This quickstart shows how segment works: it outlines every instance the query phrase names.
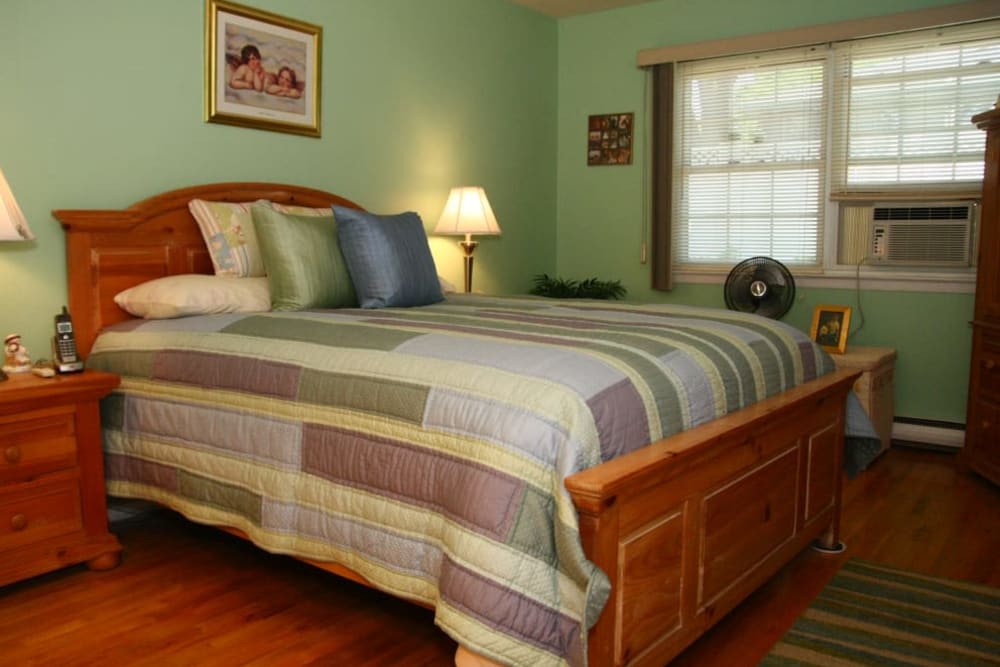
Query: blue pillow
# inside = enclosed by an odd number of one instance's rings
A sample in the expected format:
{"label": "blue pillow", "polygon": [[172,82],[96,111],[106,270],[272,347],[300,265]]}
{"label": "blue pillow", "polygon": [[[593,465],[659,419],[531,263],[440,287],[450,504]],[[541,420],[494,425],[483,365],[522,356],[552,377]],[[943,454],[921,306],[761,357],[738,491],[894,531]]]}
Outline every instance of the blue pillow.
{"label": "blue pillow", "polygon": [[362,308],[405,307],[426,305],[444,300],[436,269],[422,221],[417,213],[409,212],[393,215],[379,215],[335,205],[333,209],[341,248],[359,302]]}

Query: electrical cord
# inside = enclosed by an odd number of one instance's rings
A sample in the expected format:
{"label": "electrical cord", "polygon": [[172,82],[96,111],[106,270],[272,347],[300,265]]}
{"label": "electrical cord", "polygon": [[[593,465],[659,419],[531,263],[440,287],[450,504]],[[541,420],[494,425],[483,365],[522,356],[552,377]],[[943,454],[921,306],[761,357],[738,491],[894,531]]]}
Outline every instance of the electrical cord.
{"label": "electrical cord", "polygon": [[[864,327],[865,321],[864,312],[862,304],[862,294],[860,278],[860,271],[861,265],[869,258],[863,257],[856,263],[856,299],[858,316],[860,320],[860,322],[857,327],[849,335],[856,335]],[[856,322],[859,320],[853,320]]]}

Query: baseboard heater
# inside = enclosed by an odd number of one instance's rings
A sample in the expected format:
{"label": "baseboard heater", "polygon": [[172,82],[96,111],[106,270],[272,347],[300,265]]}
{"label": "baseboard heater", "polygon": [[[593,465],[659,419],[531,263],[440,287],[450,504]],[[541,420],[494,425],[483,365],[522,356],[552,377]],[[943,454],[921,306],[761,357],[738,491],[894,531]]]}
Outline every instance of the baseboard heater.
{"label": "baseboard heater", "polygon": [[948,422],[901,418],[896,418],[893,423],[892,433],[891,437],[894,443],[920,445],[938,448],[958,449],[964,445],[965,433],[965,425]]}

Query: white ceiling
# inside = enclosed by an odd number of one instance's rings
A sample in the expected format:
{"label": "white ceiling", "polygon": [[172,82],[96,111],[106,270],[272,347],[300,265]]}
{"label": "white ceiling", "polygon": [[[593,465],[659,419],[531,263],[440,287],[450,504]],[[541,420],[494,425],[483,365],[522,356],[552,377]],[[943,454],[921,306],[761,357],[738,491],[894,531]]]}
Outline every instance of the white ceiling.
{"label": "white ceiling", "polygon": [[588,13],[613,9],[653,1],[651,0],[511,0],[516,3],[554,17],[561,18]]}

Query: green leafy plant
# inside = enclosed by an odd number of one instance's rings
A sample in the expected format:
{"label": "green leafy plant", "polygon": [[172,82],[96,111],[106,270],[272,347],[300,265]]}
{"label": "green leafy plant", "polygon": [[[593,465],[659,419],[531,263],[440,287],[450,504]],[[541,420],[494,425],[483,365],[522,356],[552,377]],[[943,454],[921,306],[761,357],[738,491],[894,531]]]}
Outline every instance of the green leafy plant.
{"label": "green leafy plant", "polygon": [[580,281],[550,276],[544,273],[535,276],[530,293],[536,295],[557,298],[617,299],[623,298],[627,293],[627,289],[618,281],[609,281],[590,278]]}

